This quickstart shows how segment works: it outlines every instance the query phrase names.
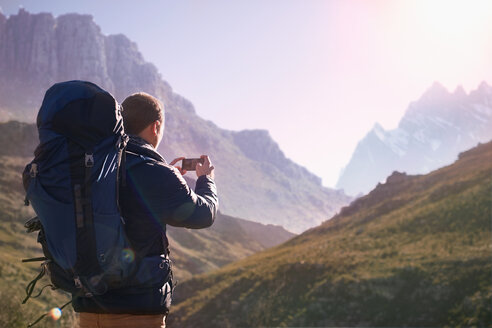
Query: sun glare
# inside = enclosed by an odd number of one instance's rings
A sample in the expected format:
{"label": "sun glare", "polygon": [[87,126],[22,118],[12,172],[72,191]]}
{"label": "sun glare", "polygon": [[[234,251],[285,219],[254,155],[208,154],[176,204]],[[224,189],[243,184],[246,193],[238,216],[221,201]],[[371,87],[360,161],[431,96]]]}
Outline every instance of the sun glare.
{"label": "sun glare", "polygon": [[62,315],[62,310],[56,307],[54,308],[52,308],[49,312],[49,316],[55,321],[60,319]]}
{"label": "sun glare", "polygon": [[423,23],[428,31],[450,38],[462,37],[473,31],[486,26],[486,23],[490,23],[490,15],[492,8],[492,1],[463,1],[457,0],[453,1],[447,0],[433,0],[423,2],[421,8],[419,8],[424,19]]}
{"label": "sun glare", "polygon": [[434,41],[437,39],[447,42],[452,41],[456,43],[468,42],[481,37],[485,33],[489,32],[491,25],[492,1],[484,0],[471,0],[467,1],[457,0],[428,0],[415,3],[410,0],[407,4],[414,4],[413,10],[410,10],[411,19],[415,19],[421,31],[425,31]]}
{"label": "sun glare", "polygon": [[[401,38],[410,57],[409,65],[413,68],[415,79],[423,79],[425,75],[429,75],[452,88],[459,84],[466,84],[476,79],[476,73],[479,67],[488,67],[487,63],[492,49],[490,42],[492,35],[492,1],[471,0],[467,1],[455,0],[418,0],[414,1],[399,1],[397,10],[392,11],[393,16],[396,12],[401,14],[400,19],[393,18],[393,26],[399,26],[401,30]],[[485,79],[485,73],[481,79]],[[467,87],[475,87],[475,84]]]}

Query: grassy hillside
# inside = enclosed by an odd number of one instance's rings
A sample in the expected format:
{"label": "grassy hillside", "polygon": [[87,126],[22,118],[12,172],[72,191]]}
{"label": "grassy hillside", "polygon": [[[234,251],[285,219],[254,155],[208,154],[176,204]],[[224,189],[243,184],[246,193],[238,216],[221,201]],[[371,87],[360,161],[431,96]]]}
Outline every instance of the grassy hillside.
{"label": "grassy hillside", "polygon": [[[27,285],[39,272],[39,262],[31,264],[22,263],[20,259],[42,256],[41,250],[36,241],[36,235],[25,233],[24,222],[34,215],[31,209],[24,206],[24,193],[20,182],[22,169],[29,159],[24,157],[9,157],[0,155],[0,308],[0,327],[26,327],[27,323],[31,322],[44,312],[54,307],[59,307],[69,301],[69,296],[63,292],[53,291],[47,287],[40,298],[31,300],[23,306],[21,303],[26,294],[24,290]],[[75,315],[69,308],[63,315],[60,322],[54,322],[50,319],[40,323],[40,327],[74,327]],[[39,282],[37,290],[50,282],[46,278]]]}
{"label": "grassy hillside", "polygon": [[176,294],[176,305],[171,313],[170,322],[172,327],[200,327],[205,324],[216,327],[299,326],[492,326],[492,236],[491,229],[492,207],[492,143],[487,143],[462,154],[454,164],[423,176],[411,176],[395,173],[366,196],[355,201],[330,220],[281,245],[254,255],[209,274],[198,276],[182,284]]}
{"label": "grassy hillside", "polygon": [[258,223],[232,217],[219,213],[212,227],[207,229],[192,230],[167,226],[171,250],[171,256],[175,265],[176,277],[181,280],[189,278],[193,275],[211,271],[231,262],[248,256],[254,253],[279,244],[295,236],[279,226],[265,225]]}

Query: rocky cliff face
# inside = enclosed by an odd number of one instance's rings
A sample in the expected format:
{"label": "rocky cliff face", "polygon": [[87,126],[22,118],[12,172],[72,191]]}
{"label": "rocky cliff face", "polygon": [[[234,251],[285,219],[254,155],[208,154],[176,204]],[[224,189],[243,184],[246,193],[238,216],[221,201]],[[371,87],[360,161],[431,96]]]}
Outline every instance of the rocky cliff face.
{"label": "rocky cliff face", "polygon": [[321,179],[313,174],[303,167],[294,164],[290,159],[286,158],[284,154],[279,147],[270,136],[268,130],[246,130],[242,131],[236,132],[232,134],[235,145],[236,144],[246,157],[256,162],[262,163],[267,163],[282,171],[287,175],[295,179],[300,179],[309,181],[317,185],[321,185]]}
{"label": "rocky cliff face", "polygon": [[89,80],[101,86],[115,95],[120,100],[133,92],[145,90],[162,98],[172,98],[172,91],[169,85],[162,80],[156,68],[151,64],[145,62],[136,45],[123,35],[104,36],[90,15],[68,14],[55,18],[50,14],[45,13],[33,15],[21,9],[17,15],[12,15],[8,19],[0,13],[0,106],[3,110],[2,120],[8,118],[32,121],[46,89],[56,82],[74,79]]}
{"label": "rocky cliff face", "polygon": [[492,87],[483,81],[477,89],[468,94],[460,87],[450,94],[442,85],[435,83],[418,101],[411,103],[406,113],[395,130],[386,131],[378,123],[357,146],[349,163],[340,177],[336,187],[342,188],[350,194],[365,193],[372,189],[378,182],[383,181],[394,170],[402,171],[412,174],[423,174],[440,167],[451,163],[455,160],[460,152],[475,146],[480,142],[486,142],[492,139]]}
{"label": "rocky cliff face", "polygon": [[329,218],[342,206],[352,199],[341,192],[322,187],[320,179],[285,157],[280,149],[266,131],[246,131],[236,132],[224,130],[196,115],[193,105],[183,97],[175,93],[153,65],[145,61],[136,44],[123,35],[103,35],[91,16],[74,14],[64,15],[56,18],[49,14],[31,14],[21,9],[18,14],[7,18],[0,13],[0,122],[12,119],[33,123],[45,92],[52,84],[60,81],[76,79],[89,80],[109,91],[121,102],[127,95],[141,90],[159,97],[166,106],[164,139],[159,150],[168,161],[179,156],[194,157],[205,153],[210,155],[217,169],[216,176],[220,195],[220,208],[223,213],[269,224],[279,224],[294,232],[300,232]]}

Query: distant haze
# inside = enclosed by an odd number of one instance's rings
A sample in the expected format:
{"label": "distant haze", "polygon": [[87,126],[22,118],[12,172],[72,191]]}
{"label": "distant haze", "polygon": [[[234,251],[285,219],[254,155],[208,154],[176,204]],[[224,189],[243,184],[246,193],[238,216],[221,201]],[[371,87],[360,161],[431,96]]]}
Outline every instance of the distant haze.
{"label": "distant haze", "polygon": [[71,12],[92,14],[105,35],[123,33],[137,43],[146,60],[156,64],[164,79],[179,93],[193,102],[199,115],[214,122],[224,128],[237,130],[259,128],[268,129],[288,157],[322,177],[325,186],[334,186],[342,167],[347,164],[358,141],[378,122],[386,129],[395,128],[410,102],[418,98],[437,80],[451,91],[461,84],[468,91],[477,87],[482,80],[492,83],[492,1],[415,0],[391,1],[289,1],[285,0],[255,1],[173,1],[148,0],[139,2],[127,0],[79,1],[0,0],[0,5],[5,15],[16,14],[20,5],[32,13],[50,12],[56,15]]}

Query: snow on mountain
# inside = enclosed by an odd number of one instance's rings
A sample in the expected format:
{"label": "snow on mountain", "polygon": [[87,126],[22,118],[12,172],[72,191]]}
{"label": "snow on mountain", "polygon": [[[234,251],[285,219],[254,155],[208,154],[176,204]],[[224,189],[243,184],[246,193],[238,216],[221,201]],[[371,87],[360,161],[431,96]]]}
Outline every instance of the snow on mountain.
{"label": "snow on mountain", "polygon": [[485,82],[481,83],[477,89],[467,94],[461,86],[457,87],[452,94],[436,81],[422,96],[419,100],[411,103],[396,129],[387,131],[377,123],[369,133],[358,144],[349,163],[342,172],[336,188],[342,188],[349,194],[368,193],[377,183],[382,181],[395,170],[404,171],[410,174],[423,174],[442,166],[452,163],[460,152],[492,139],[492,87]]}

